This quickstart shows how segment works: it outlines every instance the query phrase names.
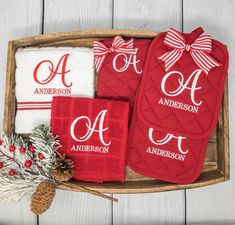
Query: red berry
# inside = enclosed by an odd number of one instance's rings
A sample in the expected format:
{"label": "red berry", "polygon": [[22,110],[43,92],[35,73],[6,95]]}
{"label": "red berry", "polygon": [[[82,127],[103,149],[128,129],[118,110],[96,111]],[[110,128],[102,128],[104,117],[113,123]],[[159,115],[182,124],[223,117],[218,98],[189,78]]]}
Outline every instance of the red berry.
{"label": "red berry", "polygon": [[27,150],[23,147],[20,147],[19,151],[22,153],[23,153]]}
{"label": "red berry", "polygon": [[14,176],[15,175],[15,171],[13,169],[8,172],[10,176]]}
{"label": "red berry", "polygon": [[10,151],[13,152],[15,151],[16,147],[13,145],[12,144],[9,148]]}
{"label": "red berry", "polygon": [[25,167],[30,168],[32,165],[32,161],[31,160],[27,160],[25,163]]}
{"label": "red berry", "polygon": [[35,151],[35,147],[34,146],[30,146],[32,147],[29,147],[29,151],[32,153],[36,152]]}
{"label": "red berry", "polygon": [[43,154],[41,153],[39,153],[38,156],[38,158],[42,160],[43,159],[45,158]]}
{"label": "red berry", "polygon": [[3,143],[3,142],[0,138],[0,147]]}
{"label": "red berry", "polygon": [[4,163],[0,162],[0,169],[3,168],[3,164]]}

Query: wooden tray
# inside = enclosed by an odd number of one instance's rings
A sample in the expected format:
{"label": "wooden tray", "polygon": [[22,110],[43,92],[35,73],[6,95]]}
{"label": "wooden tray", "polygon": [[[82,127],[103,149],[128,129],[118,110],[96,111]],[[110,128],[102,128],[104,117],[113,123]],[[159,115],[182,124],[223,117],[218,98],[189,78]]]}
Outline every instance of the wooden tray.
{"label": "wooden tray", "polygon": [[[127,180],[125,183],[109,182],[102,184],[79,182],[72,182],[67,185],[61,185],[57,188],[68,190],[78,191],[76,184],[91,188],[106,193],[133,193],[156,192],[199,187],[217,183],[223,182],[229,179],[230,172],[229,165],[229,148],[228,113],[228,103],[227,84],[226,86],[220,115],[216,130],[213,133],[209,140],[206,158],[204,164],[203,170],[198,180],[192,184],[184,185],[178,185],[164,182],[139,175],[127,167]],[[125,37],[146,38],[153,38],[159,33],[150,31],[120,30],[91,30],[87,31],[65,32],[31,37],[10,41],[8,47],[8,59],[5,95],[4,128],[4,130],[7,134],[14,133],[14,128],[16,108],[15,89],[15,53],[18,47],[23,47],[38,46],[42,47],[53,46],[63,46],[92,47],[93,40],[98,39],[105,39],[114,37],[116,35],[120,35]]]}

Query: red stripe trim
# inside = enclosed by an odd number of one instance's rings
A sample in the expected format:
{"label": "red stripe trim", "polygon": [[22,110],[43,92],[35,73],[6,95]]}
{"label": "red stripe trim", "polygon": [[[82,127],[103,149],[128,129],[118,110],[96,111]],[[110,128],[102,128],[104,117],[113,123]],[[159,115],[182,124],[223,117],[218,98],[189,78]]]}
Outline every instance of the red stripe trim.
{"label": "red stripe trim", "polygon": [[51,105],[43,105],[45,106],[37,105],[28,105],[26,106],[17,106],[17,108],[44,108],[51,107]]}
{"label": "red stripe trim", "polygon": [[51,101],[45,101],[43,102],[17,102],[17,104],[23,104],[21,105],[26,104],[50,104],[53,102]]}
{"label": "red stripe trim", "polygon": [[50,110],[51,108],[52,107],[40,108],[26,108],[28,107],[24,108],[19,108],[17,107],[18,112],[19,111],[24,110]]}

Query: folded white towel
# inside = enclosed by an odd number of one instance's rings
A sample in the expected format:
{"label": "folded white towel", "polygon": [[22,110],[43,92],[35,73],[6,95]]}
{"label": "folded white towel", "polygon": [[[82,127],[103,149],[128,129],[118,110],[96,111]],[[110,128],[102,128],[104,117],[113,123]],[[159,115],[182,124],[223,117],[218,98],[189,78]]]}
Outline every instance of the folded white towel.
{"label": "folded white towel", "polygon": [[66,67],[68,68],[75,67],[93,67],[94,64],[93,51],[91,48],[77,47],[56,47],[36,48],[31,47],[27,48],[19,48],[16,53],[15,55],[16,59],[16,66],[19,67],[34,67],[42,60],[51,60],[56,65],[63,55],[68,54],[69,54],[69,58],[68,58]]}
{"label": "folded white towel", "polygon": [[92,49],[88,48],[57,47],[51,48],[22,48],[17,50],[16,55],[16,70],[15,74],[16,84],[16,88],[17,110],[15,122],[15,129],[16,133],[30,133],[33,127],[42,123],[49,123],[50,119],[50,112],[52,96],[61,95],[71,95],[85,97],[94,97],[95,92],[94,81],[94,58]]}
{"label": "folded white towel", "polygon": [[18,133],[29,133],[32,131],[32,127],[33,128],[40,124],[49,124],[50,117],[51,111],[50,109],[44,110],[40,109],[38,110],[34,109],[36,110],[18,110],[16,115],[15,124],[16,124],[15,128],[15,132]]}

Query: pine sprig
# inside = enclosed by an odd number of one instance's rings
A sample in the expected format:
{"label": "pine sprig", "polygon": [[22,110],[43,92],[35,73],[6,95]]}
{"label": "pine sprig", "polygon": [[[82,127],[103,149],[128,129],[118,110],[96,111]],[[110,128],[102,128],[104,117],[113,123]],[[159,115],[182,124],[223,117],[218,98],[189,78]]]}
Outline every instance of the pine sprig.
{"label": "pine sprig", "polygon": [[52,164],[55,160],[56,156],[56,152],[60,146],[60,145],[58,141],[51,131],[51,127],[44,125],[39,125],[33,129],[32,133],[30,136],[30,140],[37,151],[36,152],[37,156],[35,158],[34,156],[36,165],[38,165],[44,173],[44,175],[50,177],[51,175]]}
{"label": "pine sprig", "polygon": [[50,127],[46,125],[40,125],[34,129],[30,138],[31,144],[28,140],[24,140],[21,136],[16,135],[12,135],[8,138],[4,133],[0,134],[0,201],[17,201],[30,199],[32,194],[40,183],[45,180],[53,182],[53,180],[51,177],[51,166],[54,161],[56,156],[56,152],[59,146],[59,142],[55,139],[57,138],[52,134]]}
{"label": "pine sprig", "polygon": [[45,178],[43,177],[38,177],[34,180],[28,179],[25,180],[21,179],[16,179],[18,178],[12,179],[11,177],[7,176],[6,177],[0,176],[0,201],[3,202],[24,201],[28,201],[31,199],[32,193],[34,193],[37,187],[41,182],[45,180]]}
{"label": "pine sprig", "polygon": [[[30,160],[30,154],[22,153],[20,152],[20,148],[25,148],[25,152],[27,151],[28,153],[28,145],[27,147],[23,139],[23,138],[17,135],[12,135],[9,139],[3,132],[0,136],[1,143],[0,148],[0,161],[3,165],[1,169],[1,175],[3,175],[7,176],[10,171],[14,171],[15,173],[14,177],[16,178],[23,179],[28,177],[30,172],[31,173],[36,173],[40,176],[40,173],[35,166],[36,165],[32,165],[29,172],[29,169],[24,165],[27,160]],[[15,150],[10,150],[11,146],[15,148]]]}

